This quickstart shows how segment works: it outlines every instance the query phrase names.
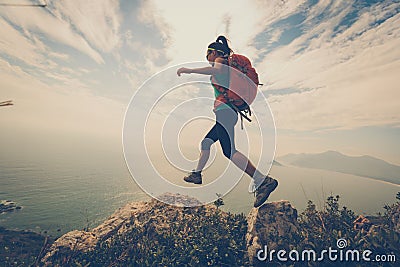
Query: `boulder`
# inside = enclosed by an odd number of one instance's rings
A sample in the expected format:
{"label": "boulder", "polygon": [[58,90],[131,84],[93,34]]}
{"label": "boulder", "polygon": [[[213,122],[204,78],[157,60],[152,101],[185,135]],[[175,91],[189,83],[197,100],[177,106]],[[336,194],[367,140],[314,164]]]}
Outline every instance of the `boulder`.
{"label": "boulder", "polygon": [[17,205],[16,203],[10,200],[0,200],[0,214],[2,213],[11,212],[15,210],[19,210],[23,208],[22,207]]}
{"label": "boulder", "polygon": [[[183,212],[186,208],[184,206],[190,204],[202,204],[195,199],[187,196],[176,194],[171,194],[167,193],[158,198],[167,202],[176,204],[176,206],[169,205],[154,199],[148,202],[136,202],[130,203],[119,209],[100,225],[88,231],[80,230],[76,230],[66,233],[55,241],[47,251],[45,255],[41,260],[44,265],[48,266],[52,266],[52,259],[59,256],[70,255],[77,251],[86,252],[94,249],[100,241],[104,241],[118,234],[123,234],[132,231],[135,227],[147,229],[150,235],[156,236],[158,233],[169,230],[171,222],[177,222],[182,221],[184,216]],[[206,213],[215,213],[216,207],[212,204],[190,209],[194,212],[197,213],[202,211]]]}
{"label": "boulder", "polygon": [[257,256],[258,251],[263,250],[267,246],[269,251],[279,249],[291,249],[288,240],[292,239],[294,235],[298,236],[299,230],[299,226],[297,220],[297,210],[292,206],[290,202],[286,200],[268,203],[258,208],[253,208],[247,217],[248,229],[246,236],[247,253],[248,255],[250,264],[256,266],[260,265],[265,266],[266,263],[259,260]]}

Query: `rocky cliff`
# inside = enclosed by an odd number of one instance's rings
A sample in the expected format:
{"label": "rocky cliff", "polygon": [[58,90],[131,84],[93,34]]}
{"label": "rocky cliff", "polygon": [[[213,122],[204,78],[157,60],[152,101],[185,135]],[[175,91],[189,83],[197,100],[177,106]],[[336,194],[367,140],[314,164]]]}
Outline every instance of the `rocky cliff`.
{"label": "rocky cliff", "polygon": [[[267,257],[266,250],[302,250],[311,248],[319,251],[335,245],[338,240],[344,238],[356,250],[373,249],[377,251],[387,251],[394,254],[399,253],[398,242],[400,238],[399,227],[399,204],[393,204],[387,217],[356,217],[353,212],[344,207],[339,209],[338,198],[329,197],[325,210],[317,211],[311,201],[305,211],[299,214],[289,201],[285,200],[266,203],[261,207],[252,209],[247,216],[227,213],[222,211],[212,204],[192,208],[178,207],[198,200],[180,195],[167,194],[162,196],[178,206],[172,206],[156,200],[130,203],[119,209],[100,225],[89,231],[76,230],[63,235],[52,244],[40,261],[47,266],[59,265],[68,266],[72,263],[84,266],[90,263],[91,266],[159,266],[266,266],[266,260],[260,260],[259,256]],[[268,262],[274,264],[278,262]]]}
{"label": "rocky cliff", "polygon": [[[80,230],[76,230],[66,233],[55,241],[46,255],[42,260],[45,262],[54,255],[61,251],[69,250],[86,252],[95,248],[98,243],[118,234],[122,234],[130,231],[136,227],[149,227],[156,231],[162,231],[169,227],[167,221],[173,219],[182,219],[182,214],[176,214],[183,209],[171,206],[155,200],[148,202],[136,202],[130,203],[114,212],[110,217],[101,224],[89,231]],[[179,195],[164,194],[163,198],[168,199],[168,203],[186,205],[198,201],[195,199]],[[216,208],[212,205],[208,205],[205,209],[209,212]]]}
{"label": "rocky cliff", "polygon": [[[69,255],[78,251],[85,252],[95,249],[98,244],[115,236],[130,232],[136,228],[146,228],[149,233],[155,234],[162,232],[168,232],[172,222],[178,222],[185,224],[184,220],[190,220],[191,216],[188,217],[184,210],[189,209],[192,213],[206,217],[216,213],[217,208],[211,204],[196,208],[181,208],[165,204],[155,200],[148,202],[134,202],[116,210],[114,214],[97,227],[89,231],[75,230],[65,234],[56,240],[52,245],[42,260],[45,265],[51,265],[54,258],[58,258],[61,255]],[[270,240],[282,240],[283,236],[290,239],[290,235],[296,234],[298,230],[297,215],[297,210],[291,205],[289,201],[278,201],[265,204],[258,209],[254,208],[247,217],[247,230],[246,239],[247,255],[245,255],[251,265],[254,261],[257,251],[267,244],[273,249],[282,244]],[[194,199],[177,195],[165,195],[171,202],[171,197],[174,203],[183,204],[189,201],[197,201]],[[230,214],[219,210],[219,223],[226,224]],[[185,229],[189,232],[191,229]]]}
{"label": "rocky cliff", "polygon": [[253,208],[247,217],[248,228],[246,236],[246,245],[250,264],[253,265],[261,264],[263,263],[257,260],[257,252],[264,249],[266,245],[270,250],[274,250],[278,248],[282,248],[289,245],[290,241],[299,235],[299,225],[297,219],[297,210],[293,207],[289,201],[283,200],[282,201],[267,203],[257,209]]}
{"label": "rocky cliff", "polygon": [[[140,242],[152,241],[157,246],[161,244],[165,238],[172,240],[168,246],[179,246],[177,243],[192,239],[197,243],[199,238],[204,239],[203,243],[212,242],[212,231],[218,231],[227,232],[225,227],[237,227],[237,223],[231,224],[234,220],[233,215],[219,210],[216,206],[211,204],[192,208],[177,207],[187,205],[190,201],[192,203],[198,200],[192,198],[180,195],[165,194],[162,198],[168,198],[168,202],[177,204],[179,206],[172,206],[156,200],[145,202],[136,202],[130,203],[114,212],[110,217],[97,227],[89,231],[77,230],[72,231],[65,234],[56,240],[51,246],[41,261],[45,266],[52,266],[55,260],[59,263],[61,258],[61,263],[68,264],[73,256],[81,252],[86,253],[98,248],[99,244],[106,242],[111,243],[113,238],[127,234],[132,233],[136,231],[140,236],[144,236],[146,240],[137,240],[137,243],[131,241],[131,247],[142,247],[146,250],[144,246],[149,245]],[[231,246],[232,238],[232,234],[228,233],[226,237],[226,246]],[[201,244],[189,244],[195,250],[199,248]],[[209,219],[216,218],[220,224],[215,226],[215,221]],[[171,238],[179,238],[176,242]],[[210,238],[208,242],[206,238]]]}

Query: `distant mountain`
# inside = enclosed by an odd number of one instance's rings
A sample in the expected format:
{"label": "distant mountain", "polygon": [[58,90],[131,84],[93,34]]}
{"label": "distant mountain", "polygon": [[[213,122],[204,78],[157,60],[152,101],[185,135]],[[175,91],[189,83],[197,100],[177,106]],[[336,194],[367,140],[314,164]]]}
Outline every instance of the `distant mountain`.
{"label": "distant mountain", "polygon": [[288,164],[300,167],[328,170],[372,178],[400,185],[400,166],[394,165],[379,159],[369,156],[361,156],[355,157],[342,154],[336,151],[327,151],[327,152],[316,154],[289,154],[278,158],[279,161]]}

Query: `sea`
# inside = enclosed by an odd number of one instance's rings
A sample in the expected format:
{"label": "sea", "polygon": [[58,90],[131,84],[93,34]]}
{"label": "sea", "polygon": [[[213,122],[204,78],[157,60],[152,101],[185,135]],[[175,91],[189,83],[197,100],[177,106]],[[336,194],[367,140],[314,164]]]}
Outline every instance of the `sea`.
{"label": "sea", "polygon": [[[71,230],[92,228],[99,224],[112,214],[115,210],[130,202],[137,201],[146,201],[151,199],[135,182],[128,171],[121,151],[112,154],[106,153],[97,153],[93,156],[71,157],[61,156],[45,160],[33,157],[9,158],[3,156],[0,160],[0,200],[10,200],[22,206],[21,210],[0,214],[0,226],[10,229],[21,230],[28,230],[57,237]],[[359,214],[374,215],[384,211],[383,207],[396,201],[396,193],[400,191],[400,186],[364,177],[328,171],[287,166],[277,166],[273,165],[269,174],[279,181],[279,185],[276,191],[271,194],[269,201],[289,200],[299,213],[303,211],[307,205],[308,200],[312,200],[319,208],[323,208],[326,198],[331,195],[340,195],[340,206],[345,206]],[[229,212],[246,214],[252,209],[254,195],[248,192],[249,177],[243,176],[239,183],[228,193],[223,197],[224,205],[220,208]]]}

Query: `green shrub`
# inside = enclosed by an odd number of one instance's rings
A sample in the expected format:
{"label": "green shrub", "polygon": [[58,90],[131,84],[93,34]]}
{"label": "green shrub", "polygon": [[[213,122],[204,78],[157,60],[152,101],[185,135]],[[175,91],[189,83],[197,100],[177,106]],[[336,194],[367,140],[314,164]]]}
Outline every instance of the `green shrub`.
{"label": "green shrub", "polygon": [[93,251],[85,253],[78,253],[72,258],[62,254],[56,259],[52,259],[54,264],[74,263],[80,266],[90,263],[90,266],[241,266],[245,265],[245,234],[247,230],[247,223],[244,215],[229,214],[222,216],[223,212],[217,209],[211,213],[205,213],[203,208],[183,209],[183,219],[171,221],[167,230],[157,232],[154,228],[142,227],[133,227],[132,230],[122,235],[117,235],[106,241],[100,242]]}
{"label": "green shrub", "polygon": [[[77,251],[70,251],[57,254],[52,260],[54,265],[91,266],[250,266],[247,261],[245,236],[247,231],[246,217],[242,214],[237,215],[223,212],[218,209],[208,209],[204,207],[176,209],[173,214],[169,208],[169,220],[167,227],[161,228],[153,227],[157,222],[136,225],[129,231],[121,235],[117,235],[106,241],[100,242],[94,250],[84,253]],[[363,251],[367,249],[377,254],[394,254],[400,257],[400,234],[395,230],[396,220],[399,210],[400,192],[396,204],[385,206],[386,214],[374,216],[375,221],[373,225],[361,230],[354,228],[355,213],[346,207],[341,207],[339,201],[341,197],[332,195],[328,197],[322,210],[317,210],[313,202],[309,201],[307,207],[298,217],[299,232],[285,236],[281,236],[279,244],[290,244],[290,248],[299,251],[310,249],[319,252],[330,247],[337,249],[336,241],[342,238],[347,241],[347,249]],[[325,262],[305,262],[285,263],[297,266],[336,266],[338,262],[329,262],[327,258]],[[346,262],[346,266],[362,266],[366,262]],[[152,222],[157,212],[150,212],[145,219]],[[384,266],[396,266],[395,262],[385,262]],[[375,266],[383,266],[376,263]]]}

